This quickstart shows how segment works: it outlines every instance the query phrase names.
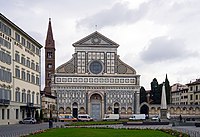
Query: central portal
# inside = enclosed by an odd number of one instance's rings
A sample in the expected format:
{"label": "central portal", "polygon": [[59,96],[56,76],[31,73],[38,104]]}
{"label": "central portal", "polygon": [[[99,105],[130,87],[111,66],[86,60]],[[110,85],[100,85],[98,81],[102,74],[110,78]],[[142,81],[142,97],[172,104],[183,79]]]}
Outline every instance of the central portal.
{"label": "central portal", "polygon": [[91,116],[92,118],[97,120],[101,119],[101,113],[102,103],[101,105],[102,100],[101,96],[98,94],[96,93],[92,95],[90,99],[91,103],[90,109],[91,111]]}

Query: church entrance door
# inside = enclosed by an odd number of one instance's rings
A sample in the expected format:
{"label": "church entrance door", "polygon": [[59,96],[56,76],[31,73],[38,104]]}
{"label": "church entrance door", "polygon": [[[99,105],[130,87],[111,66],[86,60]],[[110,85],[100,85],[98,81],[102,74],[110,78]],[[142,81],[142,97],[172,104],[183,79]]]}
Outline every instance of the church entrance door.
{"label": "church entrance door", "polygon": [[78,105],[75,101],[73,104],[73,109],[72,112],[73,110],[72,116],[73,114],[73,117],[77,118],[78,114]]}
{"label": "church entrance door", "polygon": [[101,107],[102,107],[101,103],[102,99],[100,95],[98,94],[93,94],[91,97],[91,108],[90,106],[91,110],[91,116],[92,118],[97,120],[101,119]]}

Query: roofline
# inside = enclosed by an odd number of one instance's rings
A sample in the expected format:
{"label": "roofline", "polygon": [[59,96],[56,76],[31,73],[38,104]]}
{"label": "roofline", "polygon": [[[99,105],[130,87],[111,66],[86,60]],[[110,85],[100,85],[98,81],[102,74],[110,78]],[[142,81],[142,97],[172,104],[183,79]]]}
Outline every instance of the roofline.
{"label": "roofline", "polygon": [[34,42],[39,48],[40,48],[44,47],[34,39],[28,34],[16,25],[2,14],[0,12],[0,16],[2,19],[3,20],[6,22],[10,23],[8,24],[10,25],[16,29],[16,30],[20,31],[23,35],[27,36],[27,38]]}
{"label": "roofline", "polygon": [[[108,40],[112,42],[116,49],[116,46],[118,49],[119,45],[120,44],[118,44],[112,40],[103,35],[97,31],[94,32],[88,35],[83,38],[72,44],[72,46],[76,47],[80,47],[79,46],[77,43],[78,43],[82,41],[87,38],[88,38],[96,33],[97,34],[103,37],[103,38]],[[81,45],[80,48],[81,47],[82,47]]]}

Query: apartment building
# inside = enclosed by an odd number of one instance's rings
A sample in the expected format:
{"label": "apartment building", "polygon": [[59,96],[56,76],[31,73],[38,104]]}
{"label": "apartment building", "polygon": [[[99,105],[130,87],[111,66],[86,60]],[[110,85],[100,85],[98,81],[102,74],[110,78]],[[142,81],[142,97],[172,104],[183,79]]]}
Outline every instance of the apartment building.
{"label": "apartment building", "polygon": [[185,84],[187,85],[189,89],[188,96],[188,104],[193,105],[200,105],[200,79],[197,79],[193,82],[189,82],[191,83]]}
{"label": "apartment building", "polygon": [[174,105],[181,105],[179,104],[187,105],[188,103],[188,86],[178,83],[174,84],[171,86],[171,98],[172,102],[170,102]]}
{"label": "apartment building", "polygon": [[200,79],[196,79],[196,80],[185,85],[184,85],[177,83],[173,85],[172,84],[171,92],[172,104],[177,105],[199,105],[200,103]]}
{"label": "apartment building", "polygon": [[41,62],[41,51],[42,45],[40,44],[29,35],[16,25],[3,15],[0,12],[0,125],[11,124],[18,123],[22,119],[26,117],[35,117],[36,111],[40,109],[40,80],[41,74],[40,70]]}

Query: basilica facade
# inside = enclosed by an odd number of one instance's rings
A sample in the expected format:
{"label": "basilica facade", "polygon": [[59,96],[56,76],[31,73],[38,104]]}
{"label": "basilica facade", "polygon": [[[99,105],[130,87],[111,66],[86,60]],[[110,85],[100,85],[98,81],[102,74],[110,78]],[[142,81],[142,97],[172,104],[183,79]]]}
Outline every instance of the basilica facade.
{"label": "basilica facade", "polygon": [[55,72],[51,78],[51,92],[57,94],[57,109],[59,114],[65,113],[66,114],[72,114],[75,118],[79,114],[88,114],[95,119],[101,119],[107,114],[119,114],[121,118],[129,117],[131,115],[135,113],[140,113],[139,106],[140,75],[136,74],[135,69],[123,62],[119,57],[117,50],[119,45],[103,35],[96,31],[95,32],[76,42],[73,45],[75,49],[75,53],[72,55],[72,59],[63,64],[57,68]]}

